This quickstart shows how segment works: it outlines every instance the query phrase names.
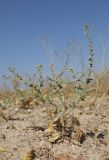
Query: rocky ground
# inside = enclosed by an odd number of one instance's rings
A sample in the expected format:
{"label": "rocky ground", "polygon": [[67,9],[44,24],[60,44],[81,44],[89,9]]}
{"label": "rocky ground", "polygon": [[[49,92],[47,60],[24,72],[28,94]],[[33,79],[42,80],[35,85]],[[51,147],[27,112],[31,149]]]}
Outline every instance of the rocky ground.
{"label": "rocky ground", "polygon": [[73,113],[75,117],[79,120],[81,126],[77,126],[75,130],[73,130],[71,138],[68,137],[64,137],[58,141],[53,143],[49,142],[49,139],[46,133],[48,117],[46,111],[47,105],[43,106],[38,106],[31,108],[25,109],[13,106],[8,107],[1,109],[0,118],[0,160],[109,160],[109,96],[98,99],[96,105],[87,106],[87,104],[84,106],[79,106],[74,109]]}

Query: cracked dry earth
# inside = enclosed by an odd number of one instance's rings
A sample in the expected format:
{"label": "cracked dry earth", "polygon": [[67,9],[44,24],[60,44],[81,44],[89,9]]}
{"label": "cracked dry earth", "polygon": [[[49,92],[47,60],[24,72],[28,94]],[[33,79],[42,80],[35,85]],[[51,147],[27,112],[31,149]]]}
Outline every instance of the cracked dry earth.
{"label": "cracked dry earth", "polygon": [[109,97],[99,98],[94,106],[79,106],[75,108],[73,112],[75,117],[77,117],[80,122],[79,130],[83,132],[85,136],[83,142],[81,143],[78,142],[78,139],[76,139],[76,132],[75,130],[72,134],[75,138],[72,138],[72,140],[66,139],[58,141],[52,144],[48,141],[48,137],[45,134],[45,129],[47,129],[47,121],[48,119],[47,114],[45,111],[47,106],[37,106],[32,108],[24,109],[18,108],[14,106],[8,107],[2,110],[2,111],[5,116],[6,117],[0,116],[0,160],[109,160]]}

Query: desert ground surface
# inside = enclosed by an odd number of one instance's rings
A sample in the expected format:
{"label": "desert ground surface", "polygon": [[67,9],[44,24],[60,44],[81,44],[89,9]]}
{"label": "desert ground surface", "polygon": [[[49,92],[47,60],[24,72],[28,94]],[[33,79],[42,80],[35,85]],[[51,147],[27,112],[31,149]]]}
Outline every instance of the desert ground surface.
{"label": "desert ground surface", "polygon": [[76,126],[72,129],[70,137],[64,134],[62,138],[57,139],[53,141],[50,138],[47,133],[47,123],[49,120],[47,112],[46,113],[47,108],[53,109],[49,104],[34,106],[34,107],[21,108],[17,106],[6,106],[5,108],[1,108],[0,119],[0,160],[109,160],[109,95],[102,97],[98,98],[95,105],[91,105],[89,106],[87,102],[83,105],[79,105],[73,109],[73,116],[77,118],[80,124],[73,124]]}

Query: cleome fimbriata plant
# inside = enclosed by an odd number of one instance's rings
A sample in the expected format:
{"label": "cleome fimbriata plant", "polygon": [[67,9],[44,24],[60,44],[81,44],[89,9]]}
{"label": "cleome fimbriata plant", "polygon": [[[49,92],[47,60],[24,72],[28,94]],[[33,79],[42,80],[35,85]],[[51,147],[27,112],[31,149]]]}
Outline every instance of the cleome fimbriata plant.
{"label": "cleome fimbriata plant", "polygon": [[[13,99],[11,98],[12,102],[15,98],[18,100],[23,99],[23,104],[21,105],[27,105],[29,106],[32,101],[37,100],[35,101],[40,102],[43,104],[48,103],[49,109],[50,107],[50,112],[47,111],[49,119],[49,124],[50,124],[46,131],[49,133],[50,137],[49,141],[52,142],[52,143],[65,136],[71,136],[71,132],[73,131],[74,123],[76,123],[76,125],[80,125],[79,121],[78,120],[73,114],[73,109],[77,106],[80,101],[84,101],[87,96],[88,89],[86,85],[90,84],[93,79],[92,77],[93,69],[93,55],[94,57],[93,48],[93,42],[91,36],[90,30],[88,25],[85,25],[84,30],[85,28],[85,33],[88,40],[89,48],[89,67],[87,71],[87,72],[81,74],[74,71],[73,68],[69,67],[64,68],[64,70],[70,74],[72,78],[70,81],[66,80],[64,77],[64,72],[62,71],[59,73],[56,72],[55,64],[51,63],[50,66],[51,74],[49,75],[47,74],[44,79],[43,72],[43,65],[39,64],[36,68],[36,73],[38,78],[34,82],[30,76],[27,80],[22,75],[18,74],[14,67],[9,67],[9,71],[11,74],[10,79],[13,85]],[[64,95],[67,84],[73,86],[74,90],[70,91],[72,92],[72,97],[66,99],[65,94]],[[46,81],[47,83],[48,91],[45,95],[44,90],[46,87]],[[20,84],[26,85],[26,88],[22,91],[21,85]],[[55,112],[52,113],[52,107],[55,107]],[[41,103],[37,103],[38,105]],[[53,114],[48,114],[51,113]]]}

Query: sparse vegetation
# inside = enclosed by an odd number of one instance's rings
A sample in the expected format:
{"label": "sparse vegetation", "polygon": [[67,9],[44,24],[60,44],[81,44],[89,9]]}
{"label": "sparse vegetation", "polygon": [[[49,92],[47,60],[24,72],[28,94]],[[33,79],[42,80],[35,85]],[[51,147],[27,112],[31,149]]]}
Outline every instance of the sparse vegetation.
{"label": "sparse vegetation", "polygon": [[[75,114],[75,108],[86,106],[86,103],[90,113],[90,107],[95,105],[97,101],[98,97],[103,96],[109,95],[109,81],[108,83],[109,75],[109,71],[106,70],[99,74],[95,74],[93,68],[93,59],[94,55],[93,48],[93,43],[90,32],[89,26],[85,24],[85,31],[87,40],[88,38],[89,50],[89,67],[86,72],[81,74],[76,72],[70,66],[70,68],[66,65],[64,65],[64,70],[60,71],[60,73],[56,72],[56,67],[54,63],[51,63],[50,66],[51,74],[49,75],[43,76],[43,65],[37,65],[36,70],[37,78],[33,76],[34,77],[25,77],[19,74],[14,67],[9,67],[9,71],[10,75],[8,76],[3,76],[5,82],[7,80],[11,82],[11,89],[2,89],[0,93],[0,118],[2,123],[2,120],[7,121],[19,119],[19,117],[16,117],[16,111],[23,110],[28,112],[28,118],[29,116],[29,109],[34,112],[34,108],[41,107],[43,114],[42,119],[45,118],[45,126],[40,126],[39,122],[34,122],[34,126],[29,126],[30,128],[33,127],[33,130],[41,131],[44,132],[44,136],[46,140],[52,144],[61,143],[65,141],[77,145],[81,145],[85,140],[89,133],[84,131],[81,127],[81,121]],[[30,150],[29,155],[23,156],[22,160],[31,160],[35,157],[41,159],[42,154],[47,154],[46,158],[51,160],[53,158],[49,148],[40,146],[37,149],[45,153],[36,153],[35,148]],[[12,107],[15,107],[15,115],[7,114],[6,110]],[[65,79],[64,73],[70,74],[71,79],[69,80]],[[5,152],[1,145],[0,152]],[[75,141],[73,135],[75,132],[76,142]],[[78,160],[80,159],[80,154]],[[20,117],[22,119],[23,119],[23,117]],[[81,160],[85,158],[83,157]]]}

